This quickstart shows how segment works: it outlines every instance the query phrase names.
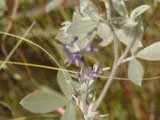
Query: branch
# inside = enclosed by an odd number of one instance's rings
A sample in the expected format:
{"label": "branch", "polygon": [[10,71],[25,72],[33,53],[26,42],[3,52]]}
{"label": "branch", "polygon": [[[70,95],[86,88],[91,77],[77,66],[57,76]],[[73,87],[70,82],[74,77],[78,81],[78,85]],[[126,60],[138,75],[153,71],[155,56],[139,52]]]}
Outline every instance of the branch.
{"label": "branch", "polygon": [[[109,25],[112,31],[114,38],[114,61],[112,70],[110,75],[107,81],[106,82],[104,87],[101,93],[100,94],[100,95],[95,103],[94,108],[93,106],[93,111],[97,111],[96,110],[99,106],[103,100],[107,93],[109,88],[110,87],[112,82],[113,82],[114,78],[114,77],[116,74],[119,67],[125,58],[126,57],[133,46],[135,42],[136,38],[136,35],[134,35],[133,39],[129,45],[127,47],[124,52],[120,57],[119,59],[118,54],[119,46],[118,48],[119,44],[118,46],[119,39],[116,34],[113,25],[112,27],[112,23],[109,22]],[[136,28],[135,31],[137,30]]]}
{"label": "branch", "polygon": [[114,61],[112,70],[110,75],[108,79],[108,81],[106,81],[105,85],[100,95],[95,103],[93,107],[93,111],[97,111],[96,110],[99,106],[103,100],[106,95],[106,94],[108,91],[110,86],[114,79],[113,79],[117,72],[118,66],[117,61],[118,63],[119,54],[118,49],[119,51],[119,40],[114,30],[114,26],[113,28],[112,24],[110,20],[111,18],[111,8],[109,2],[109,0],[106,2],[105,3],[105,4],[107,7],[108,8],[107,17],[109,20],[109,25],[112,31],[114,38]]}

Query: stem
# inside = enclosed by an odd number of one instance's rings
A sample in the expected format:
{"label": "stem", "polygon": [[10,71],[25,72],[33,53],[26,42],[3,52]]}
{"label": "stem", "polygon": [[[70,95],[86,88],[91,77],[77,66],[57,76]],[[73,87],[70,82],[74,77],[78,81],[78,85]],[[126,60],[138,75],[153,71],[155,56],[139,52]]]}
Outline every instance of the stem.
{"label": "stem", "polygon": [[119,51],[119,40],[115,32],[111,22],[110,20],[111,18],[111,10],[109,2],[109,0],[106,2],[105,1],[105,5],[106,5],[108,9],[107,16],[109,22],[108,22],[113,34],[114,38],[114,61],[112,70],[110,75],[107,81],[106,82],[104,87],[100,95],[95,103],[93,107],[93,111],[97,111],[96,110],[99,106],[103,100],[105,96],[108,91],[110,86],[114,79],[114,77],[116,74],[118,68],[117,61],[118,63],[119,54],[118,49]]}
{"label": "stem", "polygon": [[[125,57],[127,57],[127,56],[132,47],[131,49],[136,41],[136,34],[138,33],[136,31],[137,29],[137,27],[134,29],[135,31],[133,31],[133,32],[136,32],[132,40],[131,40],[131,43],[127,45],[127,48],[125,49],[124,53],[121,55],[121,57],[119,58],[118,65],[119,65],[124,62],[123,61],[125,59]],[[131,32],[132,32],[132,31]]]}
{"label": "stem", "polygon": [[[125,58],[126,57],[133,46],[135,42],[136,38],[136,34],[130,44],[128,45],[124,52],[120,57],[119,59],[118,56],[118,45],[119,47],[118,42],[119,40],[116,34],[112,25],[113,24],[109,24],[110,27],[112,31],[114,38],[114,61],[112,70],[110,75],[107,81],[106,82],[104,87],[101,93],[100,94],[100,95],[95,103],[94,108],[93,106],[93,111],[97,111],[96,110],[99,106],[103,100],[106,95],[108,91],[110,86],[114,79],[115,74],[116,75],[118,68],[121,64]],[[135,30],[137,30],[136,28]]]}
{"label": "stem", "polygon": [[106,95],[106,93],[107,93],[110,86],[114,79],[114,77],[116,74],[118,67],[117,60],[115,60],[114,63],[113,68],[109,77],[108,80],[107,80],[105,85],[102,91],[95,104],[93,108],[93,111],[97,111],[96,110],[99,106]]}

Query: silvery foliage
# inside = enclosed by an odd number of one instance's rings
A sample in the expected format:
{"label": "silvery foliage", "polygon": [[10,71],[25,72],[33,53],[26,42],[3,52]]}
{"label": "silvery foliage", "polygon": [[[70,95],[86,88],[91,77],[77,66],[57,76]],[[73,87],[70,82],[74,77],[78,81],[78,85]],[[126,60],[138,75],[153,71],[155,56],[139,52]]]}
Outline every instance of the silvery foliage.
{"label": "silvery foliage", "polygon": [[63,0],[50,0],[50,1],[46,7],[45,11],[46,9],[46,12],[49,12],[56,9],[61,6],[61,5],[63,2]]}
{"label": "silvery foliage", "polygon": [[[73,16],[72,21],[66,21],[62,23],[62,27],[56,37],[62,45],[67,46],[73,45],[71,47],[67,47],[71,54],[78,53],[85,50],[90,46],[94,39],[97,36],[103,40],[96,46],[102,47],[106,47],[111,44],[113,40],[117,37],[120,43],[124,44],[126,47],[131,46],[130,53],[131,56],[128,57],[123,60],[124,62],[128,62],[128,77],[131,81],[137,85],[141,86],[144,73],[143,65],[141,63],[139,59],[150,61],[155,61],[160,60],[160,42],[153,43],[151,46],[143,47],[142,41],[144,29],[142,18],[142,15],[151,7],[148,5],[141,5],[136,8],[129,14],[124,0],[112,0],[112,4],[114,9],[118,16],[113,17],[107,14],[112,10],[109,9],[107,0],[102,0],[106,6],[106,15],[100,15],[96,6],[92,2],[91,0],[80,0],[80,7],[75,9]],[[74,81],[69,73],[59,71],[57,75],[57,80],[63,95],[49,89],[41,89],[25,97],[21,102],[22,106],[26,109],[32,112],[37,113],[43,113],[50,112],[57,109],[59,107],[66,107],[65,113],[60,120],[77,120],[76,115],[76,107],[77,105],[83,114],[85,120],[89,120],[98,119],[103,116],[103,117],[106,115],[100,115],[97,111],[93,111],[92,109],[96,100],[94,93],[95,78],[97,78],[97,74],[99,74],[99,70],[97,65],[94,65],[93,68],[87,69],[84,66],[80,68],[80,73],[78,77],[78,81]],[[50,104],[50,106],[46,107],[45,104]]]}

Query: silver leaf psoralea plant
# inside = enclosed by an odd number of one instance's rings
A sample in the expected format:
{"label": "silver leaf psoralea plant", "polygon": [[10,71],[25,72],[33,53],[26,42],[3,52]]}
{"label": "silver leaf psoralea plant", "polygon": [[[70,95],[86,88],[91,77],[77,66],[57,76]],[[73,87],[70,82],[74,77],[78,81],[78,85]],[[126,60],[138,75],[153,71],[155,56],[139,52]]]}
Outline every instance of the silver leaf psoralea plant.
{"label": "silver leaf psoralea plant", "polygon": [[[139,58],[148,61],[155,61],[160,60],[160,42],[153,43],[153,44],[144,48],[142,42],[143,35],[144,29],[142,16],[146,11],[150,9],[150,5],[141,5],[134,9],[129,13],[126,6],[126,0],[101,0],[105,6],[106,10],[105,15],[99,14],[98,10],[94,3],[90,0],[80,0],[79,5],[75,9],[73,15],[72,21],[65,21],[62,25],[62,27],[56,37],[56,39],[60,42],[65,54],[66,58],[64,63],[68,64],[65,66],[75,65],[79,69],[75,72],[79,75],[75,76],[65,71],[59,71],[57,75],[57,80],[63,95],[48,88],[44,87],[32,93],[27,96],[21,101],[21,105],[26,109],[34,113],[45,113],[57,110],[63,107],[64,111],[62,114],[61,120],[77,120],[81,119],[77,117],[77,107],[81,111],[84,120],[97,120],[103,117],[107,117],[107,115],[103,115],[98,112],[98,108],[106,95],[110,86],[113,81],[116,74],[119,68],[122,64],[128,63],[128,77],[131,81],[137,85],[141,86],[144,74],[144,70]],[[89,66],[85,63],[84,58],[84,53],[92,53],[96,52],[99,47],[106,47],[110,44],[113,44],[114,60],[113,65],[109,67],[103,68],[101,64],[99,63]],[[98,97],[95,93],[95,86],[96,81],[99,77],[106,69],[111,70],[107,81],[102,90]],[[96,36],[102,39],[97,45],[93,47],[92,44]],[[124,50],[120,53],[120,44],[124,44],[126,46]],[[112,15],[112,11],[116,11],[116,14]],[[55,0],[52,4],[54,4]]]}

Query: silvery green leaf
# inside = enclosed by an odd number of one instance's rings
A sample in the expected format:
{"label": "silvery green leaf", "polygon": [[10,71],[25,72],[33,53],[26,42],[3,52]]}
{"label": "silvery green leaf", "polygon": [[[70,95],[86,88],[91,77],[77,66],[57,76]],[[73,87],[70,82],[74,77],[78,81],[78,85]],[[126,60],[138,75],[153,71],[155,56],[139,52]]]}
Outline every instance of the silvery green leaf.
{"label": "silvery green leaf", "polygon": [[121,42],[126,45],[128,45],[129,40],[127,39],[130,39],[127,34],[128,31],[126,31],[123,29],[118,29],[114,32],[116,32],[116,34]]}
{"label": "silvery green leaf", "polygon": [[51,0],[46,7],[46,11],[49,12],[55,9],[61,5],[63,1],[64,0]]}
{"label": "silvery green leaf", "polygon": [[138,25],[136,30],[135,37],[135,42],[131,50],[132,54],[135,54],[139,48],[142,48],[143,46],[142,42],[141,42],[143,38],[144,31],[144,27],[142,23]]}
{"label": "silvery green leaf", "polygon": [[112,32],[110,28],[107,24],[103,23],[100,23],[98,27],[97,34],[98,34],[101,39],[102,37],[102,43],[101,41],[100,46],[106,46],[110,44],[112,42],[113,38]]}
{"label": "silvery green leaf", "polygon": [[[121,42],[126,45],[128,46],[134,38],[135,33],[131,30],[129,29],[118,29],[114,32],[116,32],[116,34]],[[142,47],[142,45],[141,41],[137,40],[136,39],[137,43],[136,41],[136,46],[141,47]]]}
{"label": "silvery green leaf", "polygon": [[87,8],[85,9],[83,15],[86,16],[90,17],[95,20],[98,20],[99,18],[98,8],[96,7],[92,1],[89,1]]}
{"label": "silvery green leaf", "polygon": [[80,86],[80,83],[78,81],[72,80],[72,82],[73,88],[77,88],[77,90]]}
{"label": "silvery green leaf", "polygon": [[134,9],[131,14],[130,17],[134,22],[140,15],[141,15],[149,9],[150,9],[150,6],[148,5],[144,5],[140,6]]}
{"label": "silvery green leaf", "polygon": [[124,44],[128,46],[129,45],[134,41],[135,41],[134,44],[131,49],[131,53],[134,54],[139,48],[143,47],[143,45],[141,41],[142,41],[144,30],[143,24],[139,23],[137,23],[139,24],[134,26],[127,23],[120,29],[116,29],[116,32],[115,30],[117,37],[118,35],[119,40]]}
{"label": "silvery green leaf", "polygon": [[73,38],[77,37],[78,39],[75,44],[79,47],[80,50],[86,48],[93,39],[96,34],[95,31],[98,24],[98,22],[90,19],[91,18],[86,17],[88,18],[85,17],[73,22],[67,30],[67,33],[72,36],[73,36]]}
{"label": "silvery green leaf", "polygon": [[56,38],[58,40],[62,43],[64,44],[68,44],[72,42],[73,40],[73,36],[67,33],[67,29],[69,28],[72,23],[69,21],[67,21],[62,24],[63,25],[59,32],[57,33]]}
{"label": "silvery green leaf", "polygon": [[50,88],[43,87],[45,88],[42,88],[31,93],[22,99],[20,103],[23,107],[24,108],[29,111],[33,113],[46,113],[51,112],[61,107],[65,106],[67,101],[66,102],[66,98],[62,96],[62,95],[54,91],[49,89]]}
{"label": "silvery green leaf", "polygon": [[128,73],[128,77],[131,81],[137,85],[141,86],[142,84],[142,82],[144,74],[144,70],[142,64],[136,59],[134,59],[130,61],[129,64]]}
{"label": "silvery green leaf", "polygon": [[94,39],[93,39],[96,35],[96,31],[94,31],[89,35],[85,35],[84,38],[80,38],[73,43],[73,47],[70,48],[70,51],[73,53],[85,50],[87,50],[88,46],[89,48],[91,44]]}
{"label": "silvery green leaf", "polygon": [[80,12],[83,16],[87,17],[96,18],[97,19],[99,15],[98,14],[98,9],[91,0],[80,0]]}
{"label": "silvery green leaf", "polygon": [[73,92],[72,79],[69,73],[60,71],[58,71],[57,77],[58,83],[62,91],[66,97],[70,99],[71,97],[72,99]]}
{"label": "silvery green leaf", "polygon": [[80,14],[79,10],[76,9],[74,13],[73,12],[72,22],[77,21],[80,19],[82,19],[82,15]]}
{"label": "silvery green leaf", "polygon": [[79,38],[83,38],[91,32],[97,27],[98,22],[91,19],[87,17],[86,17],[84,18],[83,18],[73,22],[70,26],[67,31],[68,33],[74,36],[78,36]]}
{"label": "silvery green leaf", "polygon": [[80,0],[80,11],[83,15],[85,9],[86,9],[89,3],[89,0]]}
{"label": "silvery green leaf", "polygon": [[64,114],[61,118],[61,120],[76,120],[76,110],[75,106],[71,103],[70,102],[67,106]]}
{"label": "silvery green leaf", "polygon": [[124,16],[128,16],[128,13],[124,0],[112,0],[113,6],[117,13],[119,13],[119,15]]}
{"label": "silvery green leaf", "polygon": [[154,43],[147,47],[143,49],[137,53],[136,57],[146,60],[152,61],[156,61],[160,60],[160,42],[155,42],[157,43]]}
{"label": "silvery green leaf", "polygon": [[96,35],[96,31],[92,31],[91,33],[85,36],[83,37],[85,38],[81,38],[77,41],[75,43],[81,51],[82,50],[83,50],[87,48],[88,46],[89,48],[89,46],[93,40],[93,39]]}
{"label": "silvery green leaf", "polygon": [[3,13],[6,9],[6,0],[0,0],[0,15],[1,17]]}

